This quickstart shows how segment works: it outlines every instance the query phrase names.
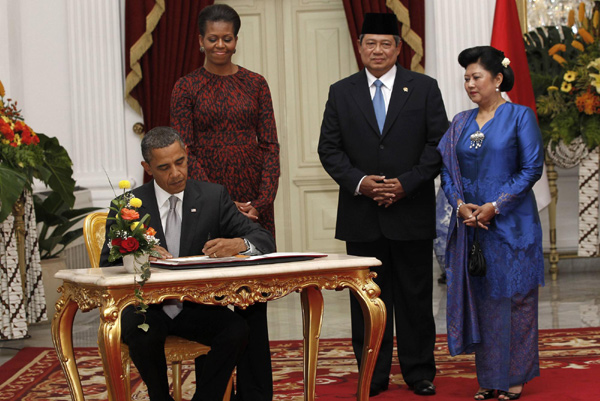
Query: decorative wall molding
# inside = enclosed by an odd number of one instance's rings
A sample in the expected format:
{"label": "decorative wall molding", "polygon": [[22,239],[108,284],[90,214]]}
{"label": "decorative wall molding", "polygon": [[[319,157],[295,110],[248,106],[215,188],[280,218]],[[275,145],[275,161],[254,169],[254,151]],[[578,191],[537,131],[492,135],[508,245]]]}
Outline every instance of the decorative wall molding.
{"label": "decorative wall molding", "polygon": [[126,174],[128,153],[139,160],[139,149],[129,153],[125,141],[123,98],[122,53],[120,14],[120,2],[84,2],[76,0],[66,0],[68,34],[68,61],[71,83],[71,116],[73,135],[73,142],[71,155],[74,165],[74,172],[78,185],[89,187],[108,187],[105,170],[111,178],[117,180]]}

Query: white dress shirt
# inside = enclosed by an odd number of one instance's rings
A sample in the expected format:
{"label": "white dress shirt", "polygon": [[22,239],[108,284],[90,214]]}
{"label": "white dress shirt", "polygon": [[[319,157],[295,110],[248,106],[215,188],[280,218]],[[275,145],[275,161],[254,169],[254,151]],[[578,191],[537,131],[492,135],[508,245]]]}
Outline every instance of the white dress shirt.
{"label": "white dress shirt", "polygon": [[[370,73],[368,69],[365,69],[366,74],[371,97],[372,100],[375,95],[376,91],[376,87],[374,82],[378,79],[384,84],[381,87],[382,92],[385,106],[386,114],[389,106],[392,91],[395,79],[397,68],[394,64],[391,69],[379,78],[376,77]],[[355,195],[362,195],[359,190],[362,182],[366,176],[366,175],[361,178],[355,190]]]}
{"label": "white dress shirt", "polygon": [[166,222],[168,213],[170,208],[170,204],[169,199],[172,195],[177,197],[179,200],[176,205],[176,212],[181,221],[182,220],[183,202],[184,191],[176,194],[171,194],[162,189],[157,183],[158,182],[154,181],[154,185],[156,198],[160,216],[162,227],[166,230]]}

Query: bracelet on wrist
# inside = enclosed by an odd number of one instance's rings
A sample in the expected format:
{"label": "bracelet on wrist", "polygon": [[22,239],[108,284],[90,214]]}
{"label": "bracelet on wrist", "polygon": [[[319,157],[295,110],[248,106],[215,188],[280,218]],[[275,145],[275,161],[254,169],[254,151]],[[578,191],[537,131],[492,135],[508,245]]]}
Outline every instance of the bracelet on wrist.
{"label": "bracelet on wrist", "polygon": [[457,213],[459,212],[461,205],[462,207],[465,203],[461,201],[457,204]]}
{"label": "bracelet on wrist", "polygon": [[495,214],[499,214],[500,212],[498,207],[497,206],[497,202],[495,201],[493,202],[491,202],[491,203],[495,210]]}

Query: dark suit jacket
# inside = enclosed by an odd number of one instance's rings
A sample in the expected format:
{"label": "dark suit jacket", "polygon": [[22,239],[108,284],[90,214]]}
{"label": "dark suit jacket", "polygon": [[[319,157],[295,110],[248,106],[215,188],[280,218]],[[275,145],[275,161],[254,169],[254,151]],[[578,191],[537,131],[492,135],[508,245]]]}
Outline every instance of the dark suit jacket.
{"label": "dark suit jacket", "polygon": [[[336,238],[347,241],[368,242],[383,236],[393,240],[435,239],[435,199],[434,178],[438,175],[441,165],[441,158],[435,148],[449,125],[440,92],[435,80],[425,75],[409,71],[397,65],[397,72],[382,134],[380,135],[370,94],[365,70],[332,84],[323,119],[318,150],[323,167],[340,186],[336,232]],[[389,178],[398,178],[408,196],[388,208],[380,207],[370,197],[353,195],[361,178],[366,175],[383,175]]]}
{"label": "dark suit jacket", "polygon": [[[184,194],[182,214],[182,226],[180,250],[180,256],[189,256],[202,254],[202,250],[210,234],[210,238],[247,238],[261,253],[270,253],[275,251],[275,245],[274,240],[270,233],[257,224],[252,222],[239,212],[223,185],[193,180],[188,180]],[[142,200],[142,205],[139,210],[140,218],[150,212],[151,219],[148,224],[155,229],[161,246],[167,248],[164,232],[161,221],[154,188],[154,180],[132,191],[134,195]],[[101,255],[100,266],[106,266],[111,265],[108,261],[109,249],[106,239]],[[107,220],[107,234],[113,221]],[[114,216],[115,212],[111,210],[108,217]]]}

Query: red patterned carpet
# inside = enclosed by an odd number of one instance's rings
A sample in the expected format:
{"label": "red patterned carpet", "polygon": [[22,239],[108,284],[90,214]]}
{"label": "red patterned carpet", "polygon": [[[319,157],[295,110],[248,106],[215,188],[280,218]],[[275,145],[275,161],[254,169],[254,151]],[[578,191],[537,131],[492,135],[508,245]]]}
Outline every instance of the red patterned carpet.
{"label": "red patterned carpet", "polygon": [[[521,399],[533,401],[544,400],[600,400],[600,328],[565,330],[545,330],[540,332],[541,376],[527,384]],[[53,348],[25,348],[0,368],[0,401],[26,400],[31,401],[47,401],[70,400],[69,392]],[[349,340],[327,340],[320,340],[320,348],[317,378],[317,399],[321,401],[351,399],[355,398],[358,375]],[[436,356],[438,372],[435,382],[439,394],[431,400],[446,401],[471,399],[477,387],[472,356],[449,357],[445,336],[438,336]],[[275,400],[285,401],[303,400],[302,357],[302,341],[280,341],[272,343],[275,390]],[[78,348],[76,354],[86,400],[107,400],[100,358],[95,348]],[[397,400],[410,401],[424,399],[409,391],[403,381],[396,360],[389,390],[371,399],[379,401]],[[189,400],[192,395],[194,384],[193,364],[190,360],[184,367],[184,399]],[[144,386],[134,368],[132,378],[133,400],[148,400]]]}

